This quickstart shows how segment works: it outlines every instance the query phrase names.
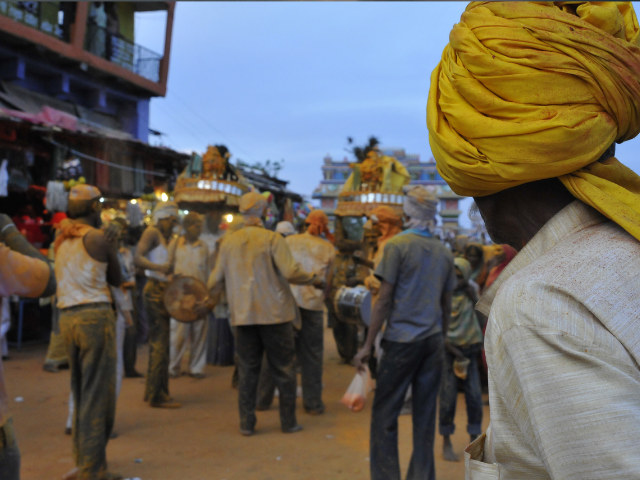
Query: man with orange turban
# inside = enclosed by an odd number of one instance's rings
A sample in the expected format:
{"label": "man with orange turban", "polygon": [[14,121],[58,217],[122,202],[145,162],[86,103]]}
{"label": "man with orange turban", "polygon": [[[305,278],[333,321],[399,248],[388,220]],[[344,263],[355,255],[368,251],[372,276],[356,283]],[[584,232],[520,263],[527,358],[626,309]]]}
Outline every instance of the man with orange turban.
{"label": "man with orange turban", "polygon": [[[373,256],[371,267],[375,270],[382,259],[385,246],[388,240],[402,231],[402,217],[392,208],[388,206],[378,206],[370,212],[369,217],[373,225],[376,225],[381,235],[377,238],[377,244],[375,252]],[[380,285],[380,281],[372,272],[365,280],[365,285],[372,293],[372,303],[375,303]]]}
{"label": "man with orange turban", "polygon": [[[308,285],[301,285],[291,284],[291,289],[299,309],[301,318],[301,327],[297,337],[297,355],[302,371],[302,377],[303,405],[306,412],[315,415],[323,413],[325,408],[322,398],[322,370],[324,341],[324,301],[326,292]],[[333,264],[335,257],[335,248],[332,243],[333,237],[328,228],[329,221],[327,215],[321,210],[312,210],[305,220],[307,227],[306,233],[287,236],[286,240],[295,261],[306,271],[312,273],[328,282],[329,278],[329,272],[333,272]]]}
{"label": "man with orange turban", "polygon": [[640,429],[640,326],[637,321],[640,310],[640,177],[615,159],[615,144],[634,138],[640,131],[640,28],[631,2],[481,2],[469,4],[451,33],[441,61],[432,74],[427,114],[430,143],[440,174],[457,194],[473,196],[493,241],[509,244],[519,252],[481,297],[477,310],[489,315],[485,344],[489,374],[491,427],[466,450],[467,479],[612,479],[640,477],[640,453],[637,447],[637,433]]}

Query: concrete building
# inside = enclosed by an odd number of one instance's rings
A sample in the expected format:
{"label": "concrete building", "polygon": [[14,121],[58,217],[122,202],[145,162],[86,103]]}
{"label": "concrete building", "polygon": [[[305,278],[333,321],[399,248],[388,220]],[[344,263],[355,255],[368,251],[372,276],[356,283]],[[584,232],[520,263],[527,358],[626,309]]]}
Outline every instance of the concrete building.
{"label": "concrete building", "polygon": [[[406,167],[411,177],[411,184],[418,184],[434,188],[440,200],[439,212],[440,220],[439,224],[445,230],[457,230],[459,226],[458,219],[461,212],[459,208],[459,201],[463,198],[452,192],[446,183],[439,174],[435,162],[432,158],[427,162],[422,162],[418,154],[407,154],[403,148],[380,147],[381,154],[394,157]],[[313,194],[313,198],[319,200],[321,208],[329,215],[333,214],[337,205],[338,196],[345,182],[351,173],[350,160],[346,157],[340,161],[334,160],[331,156],[327,155],[322,166],[323,178]]]}
{"label": "concrete building", "polygon": [[[137,197],[147,185],[165,184],[168,189],[174,170],[180,171],[187,156],[148,145],[150,99],[166,95],[175,2],[26,2],[1,0],[0,5],[0,158],[9,160],[9,168],[21,171],[31,184],[42,185],[54,179],[61,162],[73,151],[87,154],[80,157],[87,182],[96,184],[102,191],[113,197]],[[166,21],[157,34],[164,35],[164,52],[157,53],[134,43],[136,12],[166,11]]]}

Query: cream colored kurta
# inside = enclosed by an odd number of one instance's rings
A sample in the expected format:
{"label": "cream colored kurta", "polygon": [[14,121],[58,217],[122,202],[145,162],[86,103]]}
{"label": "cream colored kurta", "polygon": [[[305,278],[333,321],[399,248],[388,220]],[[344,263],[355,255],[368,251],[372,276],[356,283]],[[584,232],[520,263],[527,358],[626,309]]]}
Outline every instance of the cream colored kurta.
{"label": "cream colored kurta", "polygon": [[467,480],[556,479],[569,480],[640,479],[640,368],[640,243],[620,227],[581,202],[575,201],[552,218],[520,252],[480,300],[477,309],[489,316],[485,345],[489,374],[491,424],[486,434],[468,447],[465,456]]}
{"label": "cream colored kurta", "polygon": [[[285,240],[289,247],[295,261],[305,270],[315,274],[321,278],[327,279],[328,273],[332,268],[335,257],[335,247],[328,241],[318,236],[306,233],[287,236]],[[291,285],[291,289],[298,306],[307,310],[320,311],[324,310],[324,292],[310,285]]]}

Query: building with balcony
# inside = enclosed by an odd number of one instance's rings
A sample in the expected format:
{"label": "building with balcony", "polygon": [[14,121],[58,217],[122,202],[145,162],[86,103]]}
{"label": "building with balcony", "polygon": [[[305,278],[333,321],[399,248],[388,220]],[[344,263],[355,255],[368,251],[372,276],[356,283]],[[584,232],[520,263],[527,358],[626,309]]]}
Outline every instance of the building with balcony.
{"label": "building with balcony", "polygon": [[[434,189],[440,200],[439,212],[440,220],[439,225],[445,230],[459,230],[458,219],[461,212],[459,208],[459,201],[463,198],[452,192],[447,184],[437,171],[435,162],[432,158],[427,162],[422,162],[418,154],[407,154],[403,148],[396,148],[380,147],[381,154],[394,157],[406,167],[411,177],[411,184],[417,184],[427,186]],[[319,200],[321,208],[329,215],[333,215],[337,204],[339,194],[352,171],[348,157],[338,161],[327,155],[322,166],[323,178],[313,194],[313,198]]]}
{"label": "building with balcony", "polygon": [[[146,189],[161,185],[169,192],[171,181],[189,157],[164,148],[153,147],[148,144],[150,99],[166,95],[175,2],[25,2],[0,0],[0,159],[8,160],[8,171],[25,178],[28,184],[43,185],[54,178],[62,162],[70,156],[77,156],[81,161],[87,182],[94,184],[111,197],[137,197]],[[134,43],[136,12],[166,11],[166,21],[159,34],[164,34],[164,51],[157,53]]]}

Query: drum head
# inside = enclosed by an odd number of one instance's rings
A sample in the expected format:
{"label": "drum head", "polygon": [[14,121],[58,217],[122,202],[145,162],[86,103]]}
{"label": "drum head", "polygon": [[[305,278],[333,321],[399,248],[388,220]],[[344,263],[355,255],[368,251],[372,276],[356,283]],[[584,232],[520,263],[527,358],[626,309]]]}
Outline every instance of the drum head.
{"label": "drum head", "polygon": [[170,283],[166,290],[164,298],[164,303],[169,314],[175,319],[181,322],[192,322],[199,319],[194,312],[195,304],[205,299],[208,294],[205,284],[196,278],[185,276],[180,276],[175,278]]}

